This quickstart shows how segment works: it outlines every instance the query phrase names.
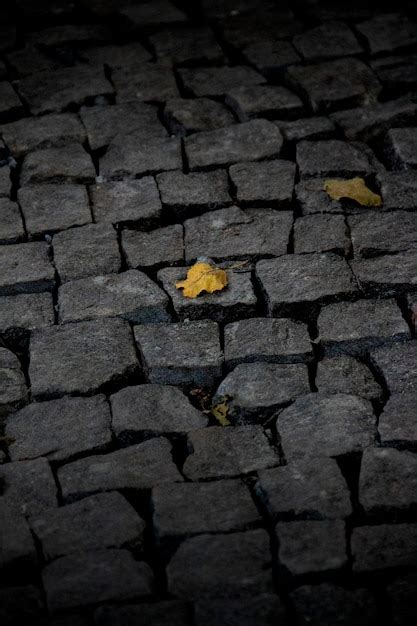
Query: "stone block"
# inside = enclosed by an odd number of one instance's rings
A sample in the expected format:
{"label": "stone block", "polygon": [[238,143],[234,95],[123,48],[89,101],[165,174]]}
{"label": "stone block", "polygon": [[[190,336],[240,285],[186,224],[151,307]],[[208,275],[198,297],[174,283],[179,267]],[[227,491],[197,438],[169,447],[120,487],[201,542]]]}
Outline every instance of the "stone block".
{"label": "stone block", "polygon": [[143,232],[126,229],[122,231],[121,243],[127,264],[129,268],[135,268],[147,270],[160,268],[161,266],[181,264],[184,258],[183,227],[180,223],[175,225],[159,228],[150,232]]}
{"label": "stone block", "polygon": [[92,210],[95,221],[99,223],[103,222],[121,225],[133,225],[145,228],[156,225],[160,221],[162,207],[155,181],[152,176],[146,176],[138,180],[128,180],[99,183],[88,188],[92,205]]}
{"label": "stone block", "polygon": [[80,184],[91,183],[95,180],[96,172],[90,156],[79,144],[72,144],[61,148],[51,148],[35,151],[28,154],[24,159],[21,174],[21,184],[26,185],[30,183],[76,183]]}
{"label": "stone block", "polygon": [[332,252],[346,256],[350,250],[351,245],[348,228],[345,219],[343,215],[319,214],[314,214],[299,218],[295,221],[294,228],[294,252],[297,254],[319,252]]}
{"label": "stone block", "polygon": [[42,242],[16,244],[4,246],[0,246],[0,296],[17,295],[23,293],[35,293],[45,291],[52,291],[54,284],[54,269],[49,259],[47,245]]}
{"label": "stone block", "polygon": [[237,199],[241,204],[245,204],[251,206],[261,206],[281,208],[290,208],[292,201],[296,169],[294,163],[284,160],[275,160],[256,163],[247,162],[234,165],[230,167],[229,172],[232,183],[235,189]]}
{"label": "stone block", "polygon": [[209,131],[224,127],[229,126],[235,123],[235,119],[232,113],[221,103],[208,98],[200,97],[202,98],[187,99],[175,98],[167,102],[163,112],[164,118],[170,130],[170,132],[178,136],[184,136],[196,132]]}
{"label": "stone block", "polygon": [[325,358],[318,363],[315,384],[320,392],[328,394],[336,393],[344,393],[356,395],[368,400],[381,401],[383,396],[383,391],[370,370],[364,363],[350,356],[344,355],[333,358]]}

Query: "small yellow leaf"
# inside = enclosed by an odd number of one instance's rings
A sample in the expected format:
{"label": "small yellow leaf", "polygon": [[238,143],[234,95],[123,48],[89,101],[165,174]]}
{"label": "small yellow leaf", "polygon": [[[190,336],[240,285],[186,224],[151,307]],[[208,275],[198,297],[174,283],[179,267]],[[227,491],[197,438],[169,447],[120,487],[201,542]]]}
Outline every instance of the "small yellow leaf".
{"label": "small yellow leaf", "polygon": [[211,407],[211,413],[220,424],[222,426],[228,426],[232,423],[228,420],[227,416],[229,408],[226,402],[222,402]]}
{"label": "small yellow leaf", "polygon": [[176,289],[183,289],[183,295],[188,298],[196,298],[200,293],[205,292],[211,293],[224,289],[228,283],[228,279],[226,271],[204,262],[198,262],[188,270],[186,279],[181,281],[176,282]]}
{"label": "small yellow leaf", "polygon": [[333,200],[339,200],[342,198],[346,198],[351,199],[366,207],[378,207],[382,205],[382,199],[380,195],[373,192],[367,187],[364,178],[356,177],[348,180],[340,180],[334,179],[326,180],[324,184],[324,189]]}

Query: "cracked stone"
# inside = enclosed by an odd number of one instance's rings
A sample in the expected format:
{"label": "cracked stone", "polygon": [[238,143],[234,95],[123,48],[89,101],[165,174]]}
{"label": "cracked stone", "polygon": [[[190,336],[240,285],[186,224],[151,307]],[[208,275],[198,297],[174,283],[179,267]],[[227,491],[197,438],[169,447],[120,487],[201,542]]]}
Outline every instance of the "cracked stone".
{"label": "cracked stone", "polygon": [[361,54],[363,50],[350,28],[342,22],[338,21],[328,21],[323,24],[309,30],[294,37],[293,42],[294,46],[304,59],[310,61]]}
{"label": "cracked stone", "polygon": [[65,465],[58,470],[58,479],[61,485],[63,498],[69,502],[84,496],[102,491],[108,491],[125,489],[140,490],[148,489],[160,484],[167,483],[181,482],[183,478],[172,461],[171,445],[165,437],[157,437],[136,445],[103,455],[97,455],[85,458]]}
{"label": "cracked stone", "polygon": [[340,569],[347,565],[346,540],[345,522],[340,520],[279,522],[276,527],[276,531],[279,542],[279,548],[278,553],[280,562],[290,574],[294,576]]}
{"label": "cracked stone", "polygon": [[338,356],[334,358],[325,358],[318,363],[315,383],[319,391],[326,394],[343,393],[357,395],[367,400],[381,401],[383,396],[383,391],[381,387],[374,378],[371,371],[365,364],[350,356]]}
{"label": "cracked stone", "polygon": [[9,446],[9,453],[12,461],[17,461],[45,456],[52,461],[67,461],[77,456],[88,452],[92,453],[103,449],[111,444],[112,437],[110,428],[111,418],[109,406],[104,396],[100,395],[91,398],[67,397],[46,402],[36,402],[26,406],[22,409],[10,416],[6,423],[5,430],[6,436],[14,440]]}
{"label": "cracked stone", "polygon": [[306,462],[300,461],[283,466],[259,471],[258,481],[256,485],[256,492],[267,508],[270,515],[279,519],[301,518],[308,519],[343,519],[351,514],[352,510],[349,491],[346,483],[335,460],[322,457],[315,459],[310,459]]}
{"label": "cracked stone", "polygon": [[324,116],[322,117],[306,118],[293,121],[285,122],[280,121],[276,122],[286,140],[290,142],[297,142],[303,140],[321,140],[330,139],[335,133],[335,126],[332,120]]}
{"label": "cracked stone", "polygon": [[97,319],[103,317],[120,317],[134,323],[150,323],[165,322],[170,320],[170,316],[167,310],[169,300],[166,294],[145,274],[136,270],[129,270],[119,274],[112,274],[105,276],[90,277],[69,282],[59,287],[58,295],[59,318],[61,323],[74,322]]}
{"label": "cracked stone", "polygon": [[278,416],[277,427],[284,453],[288,462],[292,460],[316,458],[318,449],[325,456],[338,456],[362,450],[369,446],[373,445],[376,434],[376,419],[370,402],[357,396],[345,394],[337,394],[327,395],[320,392],[299,397],[291,406],[283,410]]}
{"label": "cracked stone", "polygon": [[195,64],[204,63],[218,63],[224,60],[223,52],[211,30],[203,27],[186,27],[177,30],[165,28],[150,36],[150,42],[155,50],[157,59],[166,64],[170,63],[174,65],[191,63]]}
{"label": "cracked stone", "polygon": [[1,499],[5,506],[11,510],[15,510],[26,516],[31,516],[41,514],[44,510],[58,506],[57,497],[57,489],[54,478],[47,460],[43,459],[25,460],[19,462],[7,463],[0,465],[0,478],[3,484],[3,491]]}
{"label": "cracked stone", "polygon": [[207,424],[207,418],[190,403],[186,395],[177,387],[155,384],[142,384],[144,385],[126,387],[110,397],[112,412],[112,429],[118,439],[124,444],[132,443],[140,437],[148,437],[168,433],[176,433],[183,434],[199,428],[204,428]]}
{"label": "cracked stone", "polygon": [[223,355],[220,345],[218,324],[208,320],[195,322],[138,326],[134,327],[134,336],[140,352],[144,369],[149,381],[153,383],[180,385],[211,386],[222,374]]}
{"label": "cracked stone", "polygon": [[138,364],[131,331],[128,322],[118,319],[103,319],[36,330],[32,334],[30,344],[30,358],[29,375],[31,382],[32,393],[35,398],[52,397],[73,393],[84,394],[97,391],[105,385],[124,379],[136,371]]}
{"label": "cracked stone", "polygon": [[417,443],[417,426],[415,418],[415,407],[417,404],[417,392],[412,389],[408,392],[396,393],[390,397],[383,410],[379,418],[378,429],[383,444],[399,446]]}
{"label": "cracked stone", "polygon": [[279,364],[259,362],[260,363],[244,363],[237,365],[235,369],[227,375],[218,388],[213,399],[215,404],[226,398],[230,398],[228,404],[229,410],[227,417],[234,423],[251,423],[262,422],[275,413],[277,409],[293,401],[299,396],[311,392],[308,377],[308,370],[304,364]]}
{"label": "cracked stone", "polygon": [[312,348],[308,332],[307,326],[301,322],[284,319],[251,318],[247,320],[243,320],[227,325],[224,330],[224,348],[226,365],[231,369],[240,363],[248,363],[256,361],[264,361],[274,363],[291,363],[306,362],[312,359]]}
{"label": "cracked stone", "polygon": [[160,220],[162,208],[157,186],[153,177],[146,176],[138,180],[128,180],[100,183],[89,187],[93,213],[95,221],[99,223],[104,222],[123,225],[133,224],[137,226],[147,228],[157,224]]}
{"label": "cracked stone", "polygon": [[417,381],[417,370],[416,366],[417,360],[417,341],[411,341],[405,343],[395,344],[375,349],[370,354],[371,363],[377,371],[383,378],[390,394],[410,392],[414,391]]}
{"label": "cracked stone", "polygon": [[247,154],[251,155],[252,160],[275,158],[280,155],[283,143],[282,135],[276,125],[266,120],[257,119],[240,124],[236,124],[229,127],[205,132],[201,132],[185,138],[185,150],[191,170],[200,169],[205,167],[226,165],[247,160]]}
{"label": "cracked stone", "polygon": [[7,122],[14,118],[22,116],[24,113],[24,109],[21,101],[13,87],[9,82],[2,81],[0,84],[0,122]]}
{"label": "cracked stone", "polygon": [[417,562],[417,524],[407,523],[398,523],[394,524],[384,524],[354,528],[352,534],[351,545],[353,560],[353,573],[360,573],[389,568],[416,566]]}
{"label": "cracked stone", "polygon": [[213,211],[198,217],[190,219],[185,222],[185,256],[186,262],[194,261],[203,254],[217,262],[225,260],[255,260],[262,256],[278,256],[286,253],[293,221],[293,213],[289,211],[277,211],[266,209],[243,210],[235,206],[229,208]]}
{"label": "cracked stone", "polygon": [[87,191],[83,186],[70,184],[65,185],[59,184],[37,184],[21,187],[18,191],[18,199],[25,221],[26,229],[30,236],[37,236],[47,233],[52,233],[75,226],[80,226],[91,223],[91,213]]}
{"label": "cracked stone", "polygon": [[406,16],[394,13],[385,13],[381,14],[377,14],[371,19],[361,23],[356,26],[358,31],[367,41],[371,54],[385,53],[400,49],[417,43],[417,27],[412,21],[408,20]]}
{"label": "cracked stone", "polygon": [[178,597],[186,599],[199,599],[203,596],[212,596],[216,598],[233,595],[250,596],[272,590],[271,559],[269,547],[269,537],[263,529],[259,529],[240,533],[221,535],[202,535],[188,539],[183,542],[167,566],[168,590]]}
{"label": "cracked stone", "polygon": [[293,312],[302,310],[305,314],[311,308],[334,301],[354,296],[358,290],[356,283],[345,260],[338,255],[331,253],[325,254],[285,255],[275,259],[259,261],[256,265],[256,274],[266,298],[269,315],[279,317]]}
{"label": "cracked stone", "polygon": [[147,603],[134,604],[122,606],[112,605],[105,605],[97,608],[94,614],[94,623],[98,626],[125,626],[130,623],[139,625],[141,623],[147,626],[188,626],[189,622],[189,608],[187,604],[176,600],[166,600],[147,604]]}
{"label": "cracked stone", "polygon": [[371,213],[360,216],[350,216],[348,219],[351,235],[354,253],[355,256],[369,257],[376,256],[380,254],[386,254],[415,249],[417,246],[417,214],[406,211],[396,211],[377,215],[377,217]]}
{"label": "cracked stone", "polygon": [[293,195],[296,167],[294,163],[283,160],[277,160],[257,163],[242,163],[231,166],[229,172],[231,180],[236,190],[236,196],[239,202],[245,204],[252,206],[264,206],[280,208],[289,208],[291,204]]}
{"label": "cracked stone", "polygon": [[49,261],[47,244],[41,242],[16,244],[4,246],[0,246],[0,296],[16,295],[22,293],[33,293],[45,291],[52,291],[54,284],[54,269]]}
{"label": "cracked stone", "polygon": [[406,170],[412,168],[417,168],[417,160],[416,156],[417,142],[417,130],[414,128],[393,128],[388,131],[385,140],[385,153],[394,170]]}
{"label": "cracked stone", "polygon": [[112,74],[112,80],[115,87],[116,95],[116,100],[118,104],[135,102],[165,102],[173,98],[179,97],[178,89],[172,69],[162,64],[148,63],[137,63],[137,64],[115,69]]}
{"label": "cracked stone", "polygon": [[279,458],[259,424],[251,426],[221,427],[215,426],[190,432],[188,436],[188,448],[190,453],[183,466],[183,474],[192,481],[211,478],[231,477],[256,471],[266,468],[275,466],[279,464]]}
{"label": "cracked stone", "polygon": [[95,169],[90,156],[79,144],[72,144],[61,148],[52,148],[34,151],[30,153],[24,158],[21,175],[21,184],[26,185],[30,183],[42,183],[46,182],[55,183],[74,183],[85,184],[94,182],[96,175]]}
{"label": "cracked stone", "polygon": [[380,345],[395,341],[404,341],[410,338],[410,330],[402,315],[401,311],[394,299],[388,300],[360,300],[356,302],[346,302],[331,304],[322,308],[317,321],[320,341],[324,348],[326,354],[348,353],[352,355],[361,354]]}
{"label": "cracked stone", "polygon": [[415,288],[417,281],[417,273],[416,269],[417,257],[417,252],[413,249],[393,255],[379,256],[375,258],[365,259],[355,259],[350,262],[353,271],[361,287],[364,291],[374,295],[385,297],[390,297],[398,295]]}
{"label": "cracked stone", "polygon": [[145,524],[125,498],[117,492],[99,494],[65,506],[49,510],[45,510],[42,515],[31,518],[31,527],[36,537],[41,544],[44,557],[47,562],[53,560],[58,557],[78,552],[88,552],[105,548],[140,548],[142,544]]}
{"label": "cracked stone", "polygon": [[316,214],[299,218],[295,221],[294,228],[294,251],[296,254],[316,252],[332,252],[346,256],[350,249],[350,240],[348,230],[344,216],[338,215]]}
{"label": "cracked stone", "polygon": [[303,113],[304,105],[299,97],[284,87],[280,86],[260,86],[237,86],[228,90],[227,89],[225,101],[233,110],[241,122],[247,121],[251,118],[263,117],[270,118],[278,118],[289,119],[297,117]]}
{"label": "cracked stone", "polygon": [[150,567],[145,563],[135,561],[131,553],[126,550],[107,549],[75,554],[59,558],[47,566],[42,573],[42,577],[49,609],[52,613],[100,602],[120,601],[149,596],[152,592],[153,576]]}
{"label": "cracked stone", "polygon": [[202,97],[206,96],[217,97],[227,94],[232,88],[241,86],[250,87],[261,84],[265,82],[265,78],[253,69],[246,66],[237,66],[229,66],[186,69],[180,69],[178,72],[185,89],[193,94],[194,97]]}
{"label": "cracked stone", "polygon": [[209,319],[221,323],[252,316],[256,313],[257,299],[252,284],[250,272],[240,272],[228,271],[228,284],[225,290],[211,294],[202,293],[197,299],[186,298],[180,290],[175,287],[177,281],[185,279],[187,268],[164,268],[158,272],[158,279],[162,284],[163,288],[170,297],[176,313],[180,321],[204,319]]}
{"label": "cracked stone", "polygon": [[54,262],[60,277],[61,283],[86,277],[116,273],[120,270],[121,262],[119,249],[117,241],[117,234],[111,224],[91,224],[77,228],[73,228],[53,236]]}
{"label": "cracked stone", "polygon": [[10,243],[16,243],[22,240],[25,235],[25,231],[19,209],[19,205],[15,202],[10,201],[8,198],[0,198],[0,245]]}
{"label": "cracked stone", "polygon": [[322,141],[303,141],[297,144],[297,161],[299,168],[301,177],[322,176],[338,176],[348,178],[356,176],[364,176],[368,174],[372,171],[372,167],[367,155],[356,146],[339,140],[332,140]]}
{"label": "cracked stone", "polygon": [[183,230],[183,226],[179,224],[175,224],[149,232],[142,232],[134,230],[123,230],[121,236],[121,245],[129,268],[148,269],[157,269],[162,266],[169,265],[176,265],[182,263],[184,258]]}
{"label": "cracked stone", "polygon": [[232,113],[221,103],[212,100],[208,98],[200,97],[202,98],[186,99],[176,98],[168,101],[165,106],[163,114],[171,133],[180,136],[185,136],[191,133],[205,131],[209,131],[231,125],[235,123],[235,119]]}

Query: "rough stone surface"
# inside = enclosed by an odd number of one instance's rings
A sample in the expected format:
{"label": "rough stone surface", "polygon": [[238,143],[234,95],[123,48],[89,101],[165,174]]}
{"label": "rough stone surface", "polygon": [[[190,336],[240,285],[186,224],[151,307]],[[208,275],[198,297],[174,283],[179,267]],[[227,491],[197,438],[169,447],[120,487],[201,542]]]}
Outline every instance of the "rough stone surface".
{"label": "rough stone surface", "polygon": [[369,47],[372,54],[391,52],[417,43],[417,28],[415,24],[404,16],[400,14],[391,13],[376,15],[371,19],[361,23],[357,27],[358,31],[366,38]]}
{"label": "rough stone surface", "polygon": [[26,516],[31,516],[41,514],[44,510],[58,506],[57,495],[57,488],[49,465],[47,459],[37,459],[33,460],[25,460],[14,463],[8,463],[0,465],[0,476],[3,486],[3,491],[0,500],[5,509],[15,510]]}
{"label": "rough stone surface", "polygon": [[52,295],[48,293],[42,294],[22,294],[14,296],[7,296],[0,299],[0,334],[4,334],[12,336],[20,331],[28,331],[43,327],[52,325],[54,322],[53,304]]}
{"label": "rough stone surface", "polygon": [[229,192],[229,188],[227,174],[224,170],[217,170],[209,172],[203,172],[184,174],[180,171],[168,172],[157,175],[156,179],[163,205],[180,218],[184,216],[189,217],[193,211],[212,210],[225,206],[230,205],[232,202]]}
{"label": "rough stone surface", "polygon": [[9,197],[11,188],[10,171],[9,167],[4,166],[0,168],[0,197]]}
{"label": "rough stone surface", "polygon": [[161,215],[161,204],[155,180],[151,177],[145,177],[138,180],[127,180],[115,182],[99,183],[89,188],[89,192],[91,199],[94,220],[99,223],[103,222],[123,225],[130,224],[147,227],[158,222]]}
{"label": "rough stone surface", "polygon": [[33,397],[55,397],[70,393],[86,394],[96,391],[105,385],[128,376],[134,372],[138,366],[131,330],[126,320],[106,319],[36,330],[32,335],[30,345],[30,361],[29,374]]}
{"label": "rough stone surface", "polygon": [[175,98],[167,102],[164,109],[164,117],[170,131],[174,134],[180,136],[184,136],[196,132],[209,131],[229,126],[235,123],[235,119],[232,113],[222,104],[211,99],[203,98],[187,99]]}
{"label": "rough stone surface", "polygon": [[288,161],[280,160],[255,163],[243,163],[234,165],[230,167],[229,174],[236,191],[236,196],[239,202],[251,206],[273,206],[279,208],[285,208],[290,207],[293,195],[295,172],[295,168],[294,164]]}
{"label": "rough stone surface", "polygon": [[388,585],[387,590],[388,596],[394,613],[393,624],[396,626],[413,626],[417,609],[416,600],[416,590],[417,582],[415,574],[410,574],[395,581]]}
{"label": "rough stone surface", "polygon": [[328,21],[322,25],[295,36],[293,42],[295,47],[304,59],[311,60],[319,60],[328,58],[348,56],[362,53],[362,48],[353,33],[347,25],[342,22],[332,21]]}
{"label": "rough stone surface", "polygon": [[370,356],[372,365],[383,379],[390,394],[414,391],[417,380],[416,358],[417,354],[417,342],[413,341],[404,343],[381,347],[371,351]]}
{"label": "rough stone surface", "polygon": [[180,77],[186,91],[197,97],[209,96],[213,97],[225,95],[232,87],[237,87],[242,86],[253,87],[265,82],[264,77],[254,70],[246,66],[224,66],[222,67],[214,67],[194,69],[183,69],[179,70]]}
{"label": "rough stone surface", "polygon": [[6,436],[15,441],[9,446],[9,453],[12,461],[19,461],[43,456],[52,461],[66,461],[79,455],[102,450],[111,443],[111,418],[109,406],[104,396],[99,395],[91,398],[77,398],[67,397],[46,402],[36,402],[29,405],[10,416],[7,421],[5,430]]}
{"label": "rough stone surface", "polygon": [[23,112],[23,106],[21,101],[13,87],[10,83],[1,81],[0,84],[0,121],[5,122],[21,116]]}
{"label": "rough stone surface", "polygon": [[213,63],[223,61],[223,53],[212,32],[209,28],[185,27],[180,30],[176,30],[167,28],[160,31],[150,38],[151,43],[155,49],[158,60],[165,63],[182,64],[193,62],[193,64],[200,62],[205,63],[209,62]]}
{"label": "rough stone surface", "polygon": [[137,386],[133,386],[123,389],[110,397],[112,412],[112,429],[118,439],[124,443],[128,443],[136,438],[157,435],[164,433],[185,433],[206,426],[208,420],[202,413],[192,406],[184,393],[176,387],[156,384],[145,384]]}
{"label": "rough stone surface", "polygon": [[58,470],[58,479],[61,485],[63,497],[68,501],[97,492],[124,489],[131,489],[135,490],[148,489],[159,484],[176,482],[184,480],[171,459],[171,446],[167,439],[160,437],[107,454],[89,457],[67,464]]}
{"label": "rough stone surface", "polygon": [[38,242],[34,243],[28,243],[16,244],[5,246],[0,246],[0,296],[16,295],[23,293],[33,293],[45,291],[52,291],[54,284],[54,269],[48,257],[48,249],[45,243]]}
{"label": "rough stone surface", "polygon": [[30,570],[37,563],[37,556],[35,544],[27,520],[21,511],[15,511],[13,508],[13,501],[2,503],[3,510],[0,519],[1,542],[0,565],[2,569],[19,566],[28,568]]}
{"label": "rough stone surface", "polygon": [[72,144],[62,148],[50,148],[41,150],[37,150],[28,154],[24,159],[22,167],[21,180],[22,184],[51,182],[49,183],[90,183],[94,181],[96,174],[90,155],[79,144]]}
{"label": "rough stone surface", "polygon": [[377,218],[371,214],[362,216],[353,216],[348,218],[352,241],[354,254],[363,257],[370,257],[382,254],[393,253],[415,249],[417,246],[417,215],[406,211],[401,212],[391,212],[380,215]]}
{"label": "rough stone surface", "polygon": [[162,601],[150,603],[131,604],[122,606],[112,605],[105,605],[98,608],[94,613],[94,623],[98,626],[125,626],[130,623],[151,626],[188,626],[189,622],[189,613],[187,604],[176,600],[166,600]]}
{"label": "rough stone surface", "polygon": [[325,141],[303,141],[297,144],[297,161],[299,168],[301,177],[321,176],[339,176],[345,178],[351,178],[355,176],[363,176],[372,172],[372,167],[366,154],[357,147],[339,140],[332,139]]}
{"label": "rough stone surface", "polygon": [[240,122],[245,122],[252,118],[262,117],[278,119],[293,119],[303,113],[303,103],[299,97],[284,87],[278,86],[261,86],[241,86],[232,88],[227,91],[225,101],[230,106],[237,116]]}
{"label": "rough stone surface", "polygon": [[336,393],[346,393],[360,396],[368,400],[382,400],[383,391],[381,387],[375,379],[370,370],[364,363],[350,356],[343,355],[332,358],[325,358],[318,363],[315,383],[319,391],[327,394]]}
{"label": "rough stone surface", "polygon": [[383,410],[379,418],[378,427],[382,443],[400,447],[417,442],[417,426],[415,418],[415,408],[417,401],[417,393],[412,388],[409,392],[395,393],[390,397]]}
{"label": "rough stone surface", "polygon": [[0,197],[0,244],[17,243],[23,239],[25,235],[25,231],[22,220],[18,204],[9,200],[10,199]]}
{"label": "rough stone surface", "polygon": [[141,232],[133,230],[123,230],[121,243],[128,267],[142,269],[156,269],[165,265],[176,265],[182,262],[184,258],[183,229],[182,225],[178,224],[148,232]]}
{"label": "rough stone surface", "polygon": [[415,156],[415,152],[417,144],[417,136],[415,128],[395,128],[388,131],[385,141],[385,150],[387,157],[394,169],[399,170],[406,170],[412,168],[417,168],[417,160]]}
{"label": "rough stone surface", "polygon": [[382,524],[375,526],[362,526],[354,529],[351,542],[354,572],[366,572],[388,568],[416,566],[417,560],[417,525],[410,523],[398,523],[396,524]]}
{"label": "rough stone surface", "polygon": [[333,215],[319,214],[302,217],[296,220],[294,227],[294,251],[296,254],[317,252],[332,252],[344,255],[348,254],[351,245],[345,218],[341,215]]}
{"label": "rough stone surface", "polygon": [[134,334],[148,380],[152,383],[203,386],[210,386],[221,376],[223,357],[220,345],[218,325],[211,321],[200,321],[196,322],[139,326],[134,327]]}
{"label": "rough stone surface", "polygon": [[250,626],[268,626],[269,624],[280,623],[284,618],[285,611],[282,602],[277,595],[270,593],[264,593],[254,596],[245,598],[217,600],[199,601],[195,604],[195,622],[197,626],[237,626],[246,623]]}
{"label": "rough stone surface", "polygon": [[163,102],[179,96],[178,90],[172,69],[162,64],[144,64],[138,63],[130,66],[115,69],[112,75],[112,80],[115,86],[117,103],[148,102]]}
{"label": "rough stone surface", "polygon": [[0,347],[0,370],[1,374],[0,391],[0,416],[5,415],[24,404],[28,399],[28,390],[26,386],[25,378],[19,360],[15,354],[5,348]]}
{"label": "rough stone surface", "polygon": [[242,53],[247,60],[255,69],[266,77],[272,79],[281,77],[282,73],[286,67],[295,63],[299,62],[300,58],[290,42],[278,39],[263,39],[259,38],[243,48]]}
{"label": "rough stone surface", "polygon": [[378,173],[378,179],[383,199],[383,210],[414,210],[417,206],[417,173],[412,169],[407,171],[400,171],[382,172]]}
{"label": "rough stone surface", "polygon": [[331,138],[335,132],[335,125],[329,118],[322,116],[324,117],[307,118],[286,122],[276,122],[286,140],[290,142],[297,142],[303,140],[322,140]]}

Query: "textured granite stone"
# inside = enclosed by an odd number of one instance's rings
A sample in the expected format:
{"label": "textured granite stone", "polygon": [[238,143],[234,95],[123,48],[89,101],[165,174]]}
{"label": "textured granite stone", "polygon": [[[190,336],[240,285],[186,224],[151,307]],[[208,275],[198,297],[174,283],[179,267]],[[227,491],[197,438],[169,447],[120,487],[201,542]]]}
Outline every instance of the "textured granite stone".
{"label": "textured granite stone", "polygon": [[239,202],[251,206],[272,206],[278,208],[287,208],[291,205],[293,193],[296,169],[294,164],[288,161],[279,160],[256,163],[252,163],[248,162],[234,165],[230,167],[229,172],[231,180],[236,191],[236,196]]}
{"label": "textured granite stone", "polygon": [[93,163],[89,154],[79,144],[72,144],[59,148],[51,148],[34,151],[25,156],[22,167],[21,178],[22,185],[33,183],[43,183],[47,182],[54,183],[91,183],[95,180],[96,172]]}
{"label": "textured granite stone", "polygon": [[57,495],[57,487],[47,459],[43,459],[28,460],[12,463],[7,463],[0,465],[0,476],[3,486],[3,492],[1,498],[2,505],[7,510],[13,511],[14,510],[27,517],[40,514],[46,509],[52,508],[58,506]]}
{"label": "textured granite stone", "polygon": [[370,370],[364,363],[350,356],[343,355],[332,358],[325,358],[318,363],[315,384],[320,392],[331,394],[332,393],[345,393],[357,395],[368,400],[382,400],[383,391]]}
{"label": "textured granite stone", "polygon": [[370,356],[371,362],[374,368],[383,379],[390,394],[414,391],[417,380],[416,360],[417,350],[417,341],[408,342],[381,347],[371,351]]}
{"label": "textured granite stone", "polygon": [[179,69],[179,75],[181,80],[187,93],[197,97],[209,96],[213,97],[225,95],[231,88],[243,86],[252,87],[264,83],[265,81],[264,77],[253,69],[246,66],[228,66],[191,69]]}
{"label": "textured granite stone", "polygon": [[188,99],[174,98],[166,103],[163,114],[169,129],[172,133],[178,136],[185,136],[193,132],[210,131],[219,128],[229,126],[235,123],[235,119],[231,111],[225,107],[222,103],[207,98],[201,97],[202,98]]}
{"label": "textured granite stone", "polygon": [[406,523],[383,524],[353,528],[351,545],[353,560],[353,573],[362,573],[389,568],[416,566],[417,560],[417,525],[412,523]]}
{"label": "textured granite stone", "polygon": [[146,102],[163,102],[179,96],[178,90],[172,69],[162,64],[146,63],[142,63],[138,63],[115,69],[112,73],[112,80],[115,87],[117,103]]}
{"label": "textured granite stone", "polygon": [[89,191],[94,219],[98,223],[102,222],[125,225],[132,224],[146,228],[157,223],[161,216],[161,204],[155,180],[151,177],[146,176],[138,180],[128,180],[100,183],[89,187]]}
{"label": "textured granite stone", "polygon": [[382,443],[399,447],[405,446],[417,442],[417,424],[415,418],[415,409],[417,401],[417,392],[412,388],[409,392],[399,393],[395,393],[390,397],[383,410],[379,418],[378,427]]}
{"label": "textured granite stone", "polygon": [[148,269],[156,269],[162,266],[179,264],[184,260],[183,226],[179,224],[157,229],[150,232],[143,232],[124,229],[121,236],[121,245],[129,268]]}
{"label": "textured granite stone", "polygon": [[0,246],[0,296],[16,295],[23,293],[35,293],[45,291],[52,291],[54,284],[54,269],[48,257],[48,249],[46,244],[42,242],[28,243],[16,244],[5,246]]}
{"label": "textured granite stone", "polygon": [[25,231],[18,204],[9,200],[10,199],[0,197],[0,244],[17,243],[21,241],[25,236]]}

